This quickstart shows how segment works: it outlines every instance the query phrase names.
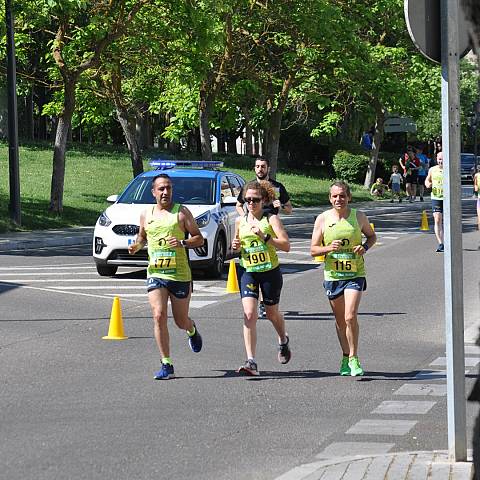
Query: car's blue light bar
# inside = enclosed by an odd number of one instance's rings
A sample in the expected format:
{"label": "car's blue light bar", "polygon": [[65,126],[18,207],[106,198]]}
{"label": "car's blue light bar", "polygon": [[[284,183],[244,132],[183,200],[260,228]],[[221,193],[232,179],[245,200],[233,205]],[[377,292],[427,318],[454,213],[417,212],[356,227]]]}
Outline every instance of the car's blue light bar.
{"label": "car's blue light bar", "polygon": [[191,161],[185,160],[177,161],[153,160],[149,162],[150,166],[160,170],[171,169],[176,167],[180,167],[201,168],[205,169],[212,168],[210,169],[220,168],[225,164],[221,161]]}

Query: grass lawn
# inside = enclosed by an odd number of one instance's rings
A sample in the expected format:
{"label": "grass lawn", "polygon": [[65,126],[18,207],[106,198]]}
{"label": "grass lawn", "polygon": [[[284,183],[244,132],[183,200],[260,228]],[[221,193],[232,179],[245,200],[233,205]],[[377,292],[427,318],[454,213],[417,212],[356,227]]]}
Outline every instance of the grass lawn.
{"label": "grass lawn", "polygon": [[[20,146],[20,188],[21,196],[22,230],[48,229],[72,226],[94,225],[98,216],[108,205],[105,198],[112,194],[120,193],[132,177],[130,158],[126,150],[98,146],[72,145],[67,152],[64,192],[64,211],[60,217],[47,212],[49,204],[53,154],[51,145]],[[316,206],[328,203],[328,190],[331,180],[322,178],[320,174],[312,171],[307,173],[281,170],[277,175],[277,179],[286,185],[294,206]],[[9,199],[9,178],[8,145],[0,142],[0,212],[0,232],[18,230],[9,219],[8,207]],[[253,158],[231,155],[217,156],[224,161],[225,167],[241,175],[247,180],[253,179]],[[369,193],[360,186],[352,186],[354,201],[371,200]],[[168,157],[164,152],[150,151],[145,153],[145,169],[149,169],[148,162],[149,158]]]}

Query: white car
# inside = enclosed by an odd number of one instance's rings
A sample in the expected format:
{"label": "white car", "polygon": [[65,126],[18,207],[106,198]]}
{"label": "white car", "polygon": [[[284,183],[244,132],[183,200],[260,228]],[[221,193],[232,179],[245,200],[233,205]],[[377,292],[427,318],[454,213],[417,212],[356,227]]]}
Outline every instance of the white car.
{"label": "white car", "polygon": [[195,218],[205,241],[202,247],[187,250],[190,258],[192,269],[202,269],[210,278],[219,278],[222,274],[225,260],[236,256],[231,249],[235,226],[235,220],[238,215],[235,208],[237,197],[245,182],[242,177],[234,173],[221,170],[222,162],[177,161],[154,161],[149,164],[157,168],[138,175],[125,189],[121,195],[112,195],[106,199],[112,203],[99,217],[95,226],[93,241],[93,255],[99,276],[111,276],[115,274],[119,266],[136,267],[146,267],[148,263],[147,247],[133,256],[128,254],[128,245],[134,242],[139,229],[140,214],[148,206],[156,203],[151,191],[152,179],[160,173],[166,173],[173,181],[173,201],[187,206]]}

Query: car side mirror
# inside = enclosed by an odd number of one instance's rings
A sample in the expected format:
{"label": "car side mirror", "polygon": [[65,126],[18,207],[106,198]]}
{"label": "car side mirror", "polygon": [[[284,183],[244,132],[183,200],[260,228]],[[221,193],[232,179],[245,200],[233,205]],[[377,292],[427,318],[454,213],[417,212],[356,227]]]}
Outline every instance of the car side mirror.
{"label": "car side mirror", "polygon": [[222,206],[236,206],[237,200],[237,198],[233,196],[227,196],[223,198],[222,198],[221,202]]}
{"label": "car side mirror", "polygon": [[117,195],[112,195],[108,196],[106,200],[107,200],[107,202],[111,203],[115,203],[117,201],[119,196]]}

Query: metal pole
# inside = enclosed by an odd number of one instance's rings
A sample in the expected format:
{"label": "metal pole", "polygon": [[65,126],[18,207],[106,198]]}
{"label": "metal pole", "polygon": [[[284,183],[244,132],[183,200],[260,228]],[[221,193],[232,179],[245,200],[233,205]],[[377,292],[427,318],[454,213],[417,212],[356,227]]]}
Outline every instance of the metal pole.
{"label": "metal pole", "polygon": [[14,22],[12,8],[12,0],[5,0],[5,14],[7,37],[7,63],[8,119],[9,160],[9,172],[10,194],[9,212],[11,218],[15,224],[21,225],[20,195],[19,159],[18,140],[18,130],[16,84],[16,65],[15,54],[14,31]]}
{"label": "metal pole", "polygon": [[460,158],[460,124],[459,93],[458,0],[441,0],[442,81],[442,148],[444,157],[444,239],[445,247],[444,260],[447,380],[448,428],[448,446],[450,459],[454,461],[467,461],[466,424],[465,373],[464,347],[462,229]]}

